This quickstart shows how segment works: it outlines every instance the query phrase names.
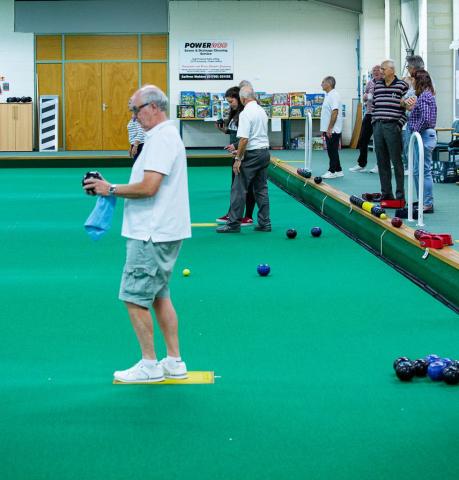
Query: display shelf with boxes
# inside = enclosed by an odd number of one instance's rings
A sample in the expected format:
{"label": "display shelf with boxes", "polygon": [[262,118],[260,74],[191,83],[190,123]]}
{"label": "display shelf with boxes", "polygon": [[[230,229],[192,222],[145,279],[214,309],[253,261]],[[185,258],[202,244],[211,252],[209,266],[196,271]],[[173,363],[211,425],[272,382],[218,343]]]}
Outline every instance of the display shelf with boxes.
{"label": "display shelf with boxes", "polygon": [[[294,140],[303,132],[304,137],[304,122],[309,111],[312,115],[313,123],[313,136],[317,137],[319,134],[317,121],[320,120],[320,113],[324,97],[324,93],[313,93],[309,94],[301,91],[286,93],[280,93],[256,92],[257,101],[266,113],[269,119],[281,119],[281,132],[273,131],[269,128],[270,143],[274,149],[304,148],[304,142]],[[230,112],[230,106],[224,97],[224,93],[216,92],[181,91],[176,113],[179,122],[180,134],[184,141],[186,146],[198,148],[206,148],[219,147],[225,142],[215,135],[218,130],[207,125],[211,123],[223,123],[228,119]]]}

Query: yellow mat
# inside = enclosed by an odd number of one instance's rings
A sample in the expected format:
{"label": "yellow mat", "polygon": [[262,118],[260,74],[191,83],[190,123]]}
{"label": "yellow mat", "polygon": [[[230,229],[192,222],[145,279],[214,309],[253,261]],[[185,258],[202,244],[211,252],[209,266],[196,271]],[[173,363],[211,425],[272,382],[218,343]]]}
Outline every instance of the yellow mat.
{"label": "yellow mat", "polygon": [[214,371],[189,371],[187,379],[166,379],[161,382],[153,382],[149,383],[143,382],[129,382],[129,383],[116,380],[113,380],[113,384],[132,385],[168,385],[173,384],[173,385],[196,384],[214,384]]}

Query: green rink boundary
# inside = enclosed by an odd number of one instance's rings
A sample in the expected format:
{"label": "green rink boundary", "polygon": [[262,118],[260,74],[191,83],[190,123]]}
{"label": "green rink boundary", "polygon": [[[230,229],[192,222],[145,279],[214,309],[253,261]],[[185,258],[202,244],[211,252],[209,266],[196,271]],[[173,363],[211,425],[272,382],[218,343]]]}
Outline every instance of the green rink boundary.
{"label": "green rink boundary", "polygon": [[[0,156],[0,168],[78,168],[85,167],[89,168],[112,167],[131,167],[133,163],[132,159],[127,155],[69,155],[56,153],[58,154],[44,156],[40,154],[24,156],[15,155],[7,156]],[[189,167],[212,166],[232,166],[232,156],[228,154],[187,154],[187,164]]]}
{"label": "green rink boundary", "polygon": [[[431,249],[427,252],[414,237],[414,229],[404,225],[399,229],[392,226],[389,218],[384,221],[349,203],[349,196],[324,183],[317,185],[312,179],[306,179],[298,175],[295,168],[273,157],[267,173],[272,182],[339,229],[404,275],[459,314],[459,253],[448,247],[438,250]],[[373,285],[379,291],[378,295],[390,295],[383,285],[377,285],[377,278]],[[368,279],[362,279],[362,288],[367,291]]]}

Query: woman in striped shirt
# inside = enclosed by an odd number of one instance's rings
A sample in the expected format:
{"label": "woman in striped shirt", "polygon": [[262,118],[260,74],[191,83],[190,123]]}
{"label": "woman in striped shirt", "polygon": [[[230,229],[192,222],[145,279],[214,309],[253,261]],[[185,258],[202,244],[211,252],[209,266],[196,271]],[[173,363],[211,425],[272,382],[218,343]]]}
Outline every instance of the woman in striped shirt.
{"label": "woman in striped shirt", "polygon": [[[426,70],[417,70],[414,76],[414,87],[417,100],[409,101],[412,99],[407,99],[407,109],[412,111],[408,123],[409,133],[418,132],[421,136],[423,142],[424,152],[424,198],[418,201],[423,204],[424,213],[434,213],[433,196],[432,159],[432,153],[437,144],[437,140],[435,128],[437,117],[437,108],[435,96],[435,92],[431,78],[429,74]],[[414,149],[414,179],[417,192],[419,192],[418,178],[419,172],[419,156],[416,145]]]}

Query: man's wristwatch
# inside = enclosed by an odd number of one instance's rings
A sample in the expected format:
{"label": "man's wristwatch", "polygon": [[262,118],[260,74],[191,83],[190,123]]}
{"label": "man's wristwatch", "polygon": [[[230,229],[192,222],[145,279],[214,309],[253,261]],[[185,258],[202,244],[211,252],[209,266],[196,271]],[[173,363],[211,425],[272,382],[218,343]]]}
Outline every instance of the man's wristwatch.
{"label": "man's wristwatch", "polygon": [[241,161],[240,157],[237,156],[233,159],[236,161]]}
{"label": "man's wristwatch", "polygon": [[116,192],[117,185],[113,184],[114,185],[110,185],[109,190],[109,196],[113,196],[117,193]]}

